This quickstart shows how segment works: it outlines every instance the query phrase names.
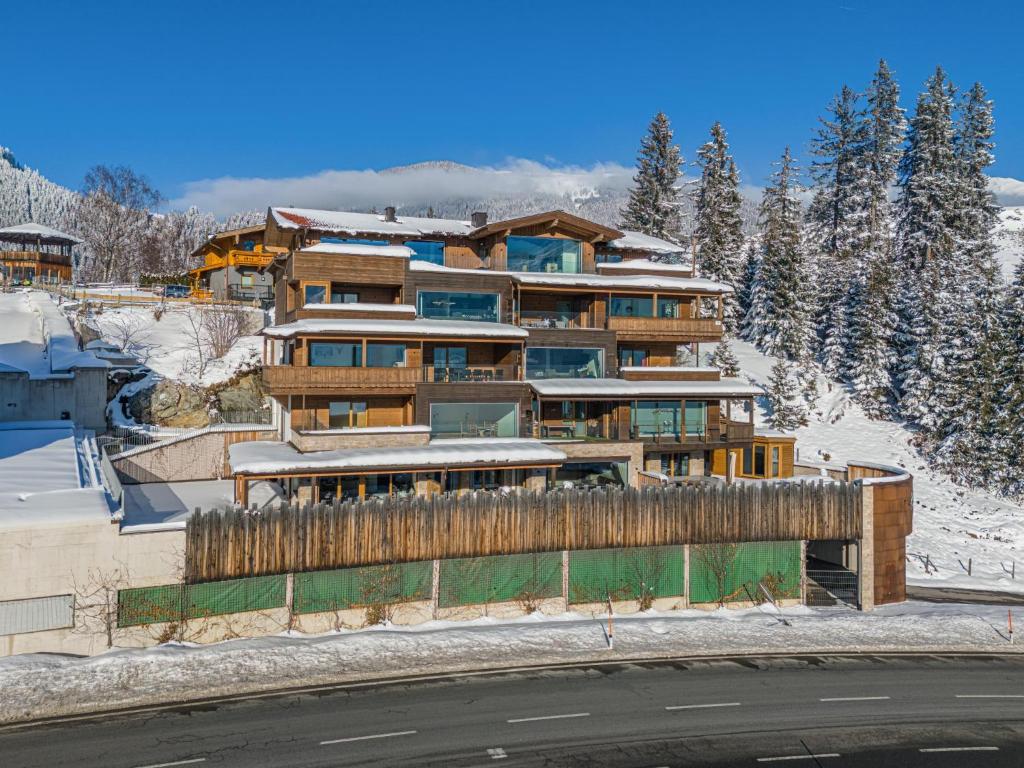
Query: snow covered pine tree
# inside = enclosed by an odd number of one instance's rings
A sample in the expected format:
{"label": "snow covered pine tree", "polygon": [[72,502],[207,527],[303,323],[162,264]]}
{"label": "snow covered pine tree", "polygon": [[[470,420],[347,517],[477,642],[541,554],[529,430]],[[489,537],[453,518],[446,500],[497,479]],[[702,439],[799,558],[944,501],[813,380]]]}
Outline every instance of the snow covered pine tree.
{"label": "snow covered pine tree", "polygon": [[678,184],[683,160],[678,146],[673,143],[673,132],[665,113],[659,112],[653,119],[641,144],[637,159],[638,168],[626,207],[621,213],[623,227],[677,243],[681,226],[678,199]]}

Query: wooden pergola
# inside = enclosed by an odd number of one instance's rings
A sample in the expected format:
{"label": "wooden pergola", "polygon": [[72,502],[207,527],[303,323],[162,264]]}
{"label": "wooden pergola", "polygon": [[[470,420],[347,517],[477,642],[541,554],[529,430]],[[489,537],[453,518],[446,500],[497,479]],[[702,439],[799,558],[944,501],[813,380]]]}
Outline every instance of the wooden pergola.
{"label": "wooden pergola", "polygon": [[17,281],[42,279],[48,282],[70,281],[72,277],[72,248],[82,242],[78,238],[44,225],[30,222],[0,229],[0,267],[4,271],[3,279]]}

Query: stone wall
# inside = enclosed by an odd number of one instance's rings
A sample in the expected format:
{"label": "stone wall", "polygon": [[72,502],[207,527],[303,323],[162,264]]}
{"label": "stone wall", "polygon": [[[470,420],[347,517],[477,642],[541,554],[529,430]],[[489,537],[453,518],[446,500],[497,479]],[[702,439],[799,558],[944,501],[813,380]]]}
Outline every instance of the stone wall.
{"label": "stone wall", "polygon": [[111,461],[121,481],[129,483],[166,482],[219,479],[232,476],[227,460],[227,450],[230,445],[239,442],[277,439],[277,432],[272,428],[261,430],[231,430],[214,427],[195,434],[132,450],[112,457]]}

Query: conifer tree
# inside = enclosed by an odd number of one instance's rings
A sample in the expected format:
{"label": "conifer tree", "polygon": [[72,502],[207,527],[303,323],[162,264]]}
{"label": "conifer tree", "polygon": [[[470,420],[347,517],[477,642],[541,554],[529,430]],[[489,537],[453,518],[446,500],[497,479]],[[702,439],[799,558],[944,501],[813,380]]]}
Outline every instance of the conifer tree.
{"label": "conifer tree", "polygon": [[710,359],[711,363],[720,370],[721,376],[730,378],[734,378],[740,375],[740,368],[739,361],[732,349],[727,339],[723,338],[715,348]]}
{"label": "conifer tree", "polygon": [[760,256],[756,274],[750,289],[750,306],[745,318],[744,335],[766,353],[795,360],[802,359],[808,339],[808,320],[805,267],[800,236],[801,207],[797,195],[797,167],[787,147],[769,186],[765,189],[759,212]]}
{"label": "conifer tree", "polygon": [[799,403],[795,402],[796,396],[794,383],[789,372],[790,364],[780,358],[772,367],[769,380],[765,387],[765,394],[769,407],[768,422],[772,428],[783,430],[791,429],[807,424],[806,411]]}
{"label": "conifer tree", "polygon": [[659,112],[653,119],[641,144],[637,159],[638,168],[633,178],[634,186],[630,193],[626,208],[622,212],[622,227],[671,241],[676,243],[681,226],[678,199],[678,185],[683,160],[679,148],[673,141],[673,132],[665,113]]}
{"label": "conifer tree", "polygon": [[752,290],[756,277],[760,260],[760,246],[758,238],[750,238],[746,247],[736,286],[735,297],[738,315],[741,320],[747,316],[750,310]]}
{"label": "conifer tree", "polygon": [[869,170],[867,162],[868,125],[857,94],[844,85],[830,107],[830,117],[823,118],[811,150],[815,158],[811,165],[811,175],[815,183],[815,193],[807,215],[809,249],[815,254],[819,280],[817,284],[816,330],[820,347],[820,357],[824,370],[834,377],[845,378],[847,374],[847,351],[851,282],[855,276],[863,272],[866,248],[869,241],[867,182]]}
{"label": "conifer tree", "polygon": [[1015,268],[1013,278],[1004,296],[1000,310],[1000,327],[1002,346],[995,388],[1002,396],[998,415],[997,442],[990,448],[999,456],[998,487],[1007,494],[1018,499],[1024,496],[1024,463],[1020,460],[1024,452],[1024,262],[1019,262]]}
{"label": "conifer tree", "polygon": [[[711,139],[699,148],[697,154],[701,175],[694,198],[696,220],[694,234],[697,274],[702,277],[731,284],[735,283],[738,276],[743,240],[738,171],[728,149],[725,132],[720,123],[716,122],[711,129]],[[726,330],[734,331],[736,315],[735,298],[729,294],[725,300],[724,317]]]}

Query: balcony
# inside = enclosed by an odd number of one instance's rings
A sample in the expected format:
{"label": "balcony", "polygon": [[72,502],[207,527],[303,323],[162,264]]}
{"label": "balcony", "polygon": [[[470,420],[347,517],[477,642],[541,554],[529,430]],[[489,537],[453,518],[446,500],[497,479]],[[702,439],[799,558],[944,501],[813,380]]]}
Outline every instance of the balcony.
{"label": "balcony", "polygon": [[439,366],[424,366],[422,382],[433,383],[515,382],[521,380],[519,366],[513,365],[477,365],[467,364],[463,365],[445,367]]}
{"label": "balcony", "polygon": [[590,419],[568,420],[547,420],[537,424],[533,436],[542,439],[570,439],[626,441],[642,441],[648,443],[698,447],[723,442],[742,442],[752,440],[754,435],[754,426],[750,424],[722,423],[720,427],[708,426],[703,432],[684,434],[677,428],[671,427],[640,428],[629,421],[601,417]]}
{"label": "balcony", "polygon": [[585,313],[549,311],[539,310],[520,310],[519,315],[519,326],[526,328],[563,329],[582,329],[592,328],[589,315]]}
{"label": "balcony", "polygon": [[263,367],[263,381],[266,388],[271,394],[291,394],[314,393],[319,390],[334,391],[349,389],[374,390],[382,393],[388,389],[413,394],[417,383],[423,381],[423,369],[416,367],[341,367],[273,365]]}
{"label": "balcony", "polygon": [[608,330],[617,332],[619,340],[634,341],[647,341],[652,339],[669,340],[677,339],[681,341],[698,340],[717,340],[721,338],[723,328],[720,320],[711,318],[705,319],[683,318],[637,317],[610,316],[607,320]]}

